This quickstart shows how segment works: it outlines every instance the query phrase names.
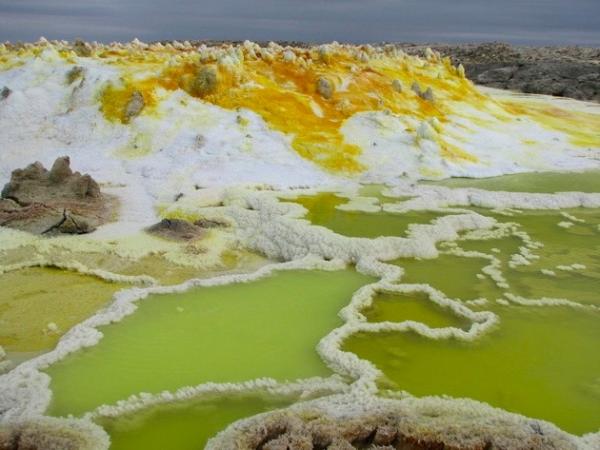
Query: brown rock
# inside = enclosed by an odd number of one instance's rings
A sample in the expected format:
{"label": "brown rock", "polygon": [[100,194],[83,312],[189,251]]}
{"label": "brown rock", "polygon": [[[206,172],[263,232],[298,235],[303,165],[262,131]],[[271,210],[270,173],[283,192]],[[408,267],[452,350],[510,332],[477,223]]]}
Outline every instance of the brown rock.
{"label": "brown rock", "polygon": [[56,159],[48,175],[49,180],[54,183],[61,183],[74,174],[70,168],[70,161],[69,157],[65,156],[66,157],[60,157]]}
{"label": "brown rock", "polygon": [[164,219],[159,222],[147,228],[146,231],[154,235],[167,239],[182,241],[188,241],[200,238],[204,233],[203,228],[193,223],[179,219]]}
{"label": "brown rock", "polygon": [[374,438],[373,443],[377,445],[388,445],[392,444],[395,439],[397,435],[397,431],[395,427],[391,425],[382,425],[377,428]]}
{"label": "brown rock", "polygon": [[57,159],[49,172],[39,161],[24,168],[13,171],[10,182],[3,187],[0,203],[0,226],[6,226],[37,234],[61,233],[78,234],[91,232],[99,225],[108,221],[111,217],[115,201],[101,194],[98,184],[89,175],[71,171],[69,158],[65,156]]}
{"label": "brown rock", "polygon": [[398,407],[391,407],[388,411],[383,410],[359,413],[349,417],[332,417],[324,412],[318,417],[312,412],[309,419],[304,412],[277,411],[251,419],[245,424],[231,427],[220,436],[214,448],[229,448],[238,450],[281,449],[292,450],[305,448],[304,443],[310,440],[314,449],[422,450],[474,450],[497,449],[526,450],[575,450],[576,446],[568,436],[558,430],[542,426],[532,427],[525,422],[513,420],[509,417],[488,417],[470,412],[458,413],[452,409],[432,416],[428,411],[404,411]]}

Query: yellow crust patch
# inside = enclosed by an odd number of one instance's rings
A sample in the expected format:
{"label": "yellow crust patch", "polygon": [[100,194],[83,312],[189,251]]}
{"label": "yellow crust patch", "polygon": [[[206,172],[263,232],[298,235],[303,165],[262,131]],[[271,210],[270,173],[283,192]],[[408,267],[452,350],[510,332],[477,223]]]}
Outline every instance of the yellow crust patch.
{"label": "yellow crust patch", "polygon": [[526,102],[522,100],[504,100],[500,102],[507,111],[515,115],[526,116],[534,120],[547,129],[554,131],[559,131],[566,134],[572,144],[581,147],[600,147],[600,115],[587,113],[582,111],[572,111],[542,104],[538,102]]}

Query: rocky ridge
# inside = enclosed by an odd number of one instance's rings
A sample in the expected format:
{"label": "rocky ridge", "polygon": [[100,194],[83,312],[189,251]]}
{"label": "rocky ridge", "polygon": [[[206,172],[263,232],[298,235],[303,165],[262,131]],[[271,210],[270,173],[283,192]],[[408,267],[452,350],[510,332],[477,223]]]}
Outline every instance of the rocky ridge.
{"label": "rocky ridge", "polygon": [[39,161],[24,168],[13,171],[10,182],[5,185],[1,193],[0,204],[0,225],[37,234],[76,234],[89,233],[111,218],[115,202],[110,198],[102,194],[98,185],[91,176],[71,171],[69,156],[57,158],[49,171]]}
{"label": "rocky ridge", "polygon": [[528,93],[568,97],[580,100],[590,100],[600,102],[600,49],[581,47],[536,47],[514,46],[505,43],[493,42],[492,43],[455,45],[443,44],[422,45],[418,44],[396,44],[404,51],[410,54],[423,55],[428,47],[444,56],[450,57],[454,64],[462,64],[469,79],[480,85]]}

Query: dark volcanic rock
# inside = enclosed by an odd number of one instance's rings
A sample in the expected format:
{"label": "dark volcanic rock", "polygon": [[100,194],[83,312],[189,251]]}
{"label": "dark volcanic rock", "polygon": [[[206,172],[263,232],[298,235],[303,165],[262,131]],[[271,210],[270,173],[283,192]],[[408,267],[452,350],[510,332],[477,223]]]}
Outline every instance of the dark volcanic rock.
{"label": "dark volcanic rock", "polygon": [[401,49],[411,54],[423,54],[426,48],[429,47],[452,59],[454,64],[463,64],[467,77],[476,83],[481,85],[523,92],[563,96],[583,100],[600,101],[600,49],[576,47],[519,47],[501,43],[485,43],[485,44],[445,45],[425,45],[397,44]]}
{"label": "dark volcanic rock", "polygon": [[24,168],[13,171],[10,182],[5,185],[1,193],[0,206],[0,225],[38,234],[59,233],[78,234],[90,232],[110,218],[115,202],[101,194],[98,184],[88,175],[82,175],[78,172],[72,172],[69,157],[60,157],[55,162],[49,172],[39,161]]}
{"label": "dark volcanic rock", "polygon": [[0,91],[0,100],[3,100],[7,98],[11,95],[12,91],[7,87],[5,85]]}

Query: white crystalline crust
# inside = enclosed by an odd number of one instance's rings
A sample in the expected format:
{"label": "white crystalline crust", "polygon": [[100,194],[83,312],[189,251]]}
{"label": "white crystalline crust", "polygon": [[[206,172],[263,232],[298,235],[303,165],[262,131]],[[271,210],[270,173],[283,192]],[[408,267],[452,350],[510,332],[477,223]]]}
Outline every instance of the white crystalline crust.
{"label": "white crystalline crust", "polygon": [[[408,187],[406,191],[395,190],[396,195],[412,195],[411,209],[436,209],[450,213],[427,224],[412,225],[406,238],[384,237],[373,239],[343,237],[323,227],[311,225],[301,218],[305,210],[298,204],[278,201],[276,196],[299,195],[299,191],[282,193],[244,188],[227,189],[223,192],[221,212],[234,226],[238,237],[245,245],[274,259],[286,262],[266,266],[251,275],[228,275],[205,280],[191,280],[176,286],[162,286],[138,287],[118,292],[111,305],[69,331],[53,351],[22,364],[0,378],[0,399],[2,422],[7,423],[41,417],[50,402],[49,377],[40,371],[78,349],[94,345],[103,337],[96,327],[117,321],[136,310],[136,303],[153,294],[180,292],[199,286],[210,286],[255,280],[279,270],[313,269],[338,270],[350,263],[360,272],[378,277],[380,281],[363,287],[355,293],[349,305],[339,312],[345,323],[322,339],[317,348],[321,357],[335,372],[354,380],[350,385],[337,375],[324,379],[299,380],[290,384],[280,384],[270,379],[259,379],[241,383],[210,383],[157,394],[139,394],[113,405],[104,405],[86,415],[88,420],[101,416],[111,416],[137,411],[151,405],[202,397],[208,393],[262,390],[272,393],[293,394],[299,393],[307,397],[316,394],[345,393],[359,400],[358,404],[377,406],[383,400],[375,397],[377,390],[375,379],[381,374],[372,364],[340,349],[344,339],[356,332],[404,331],[411,330],[430,339],[475,339],[495,325],[499,319],[494,313],[487,311],[473,312],[466,303],[448,298],[428,285],[400,284],[403,272],[401,267],[383,262],[403,257],[435,258],[440,252],[487,259],[489,263],[482,271],[501,287],[506,287],[495,256],[478,252],[466,252],[450,242],[441,252],[435,244],[464,239],[492,239],[513,234],[524,241],[519,254],[524,258],[532,258],[530,250],[541,246],[512,223],[499,224],[493,219],[467,210],[443,208],[455,204],[457,198],[466,198],[474,190],[434,188],[436,203],[430,202],[432,189],[428,187]],[[434,329],[415,321],[369,323],[360,311],[371,303],[378,292],[402,293],[422,292],[433,302],[472,323],[467,330],[449,327]],[[572,204],[575,199],[586,206],[596,206],[597,194],[564,193],[544,195],[546,206]],[[532,204],[538,194],[520,194],[508,200],[496,194],[486,200],[490,207],[514,208]],[[539,306],[554,305],[581,307],[582,305],[563,299],[528,299],[508,294],[505,298],[514,303]],[[453,404],[460,411],[463,400],[427,400],[429,407],[438,403],[442,409]],[[341,397],[326,395],[319,404],[335,410]],[[481,415],[501,418],[508,413],[481,405]],[[594,437],[579,438],[566,435],[581,448],[590,448],[587,442],[594,442]],[[385,204],[379,208],[401,210],[405,203]],[[404,404],[419,409],[421,400],[403,399]],[[357,191],[345,186],[339,194],[350,197]],[[372,200],[358,200],[357,206],[378,204]],[[524,424],[528,419],[510,414]],[[193,204],[187,203],[181,206],[191,211]],[[344,411],[351,415],[352,410],[347,404]],[[485,304],[482,298],[472,305]],[[195,209],[201,213],[204,204]],[[508,300],[498,299],[506,305]]]}
{"label": "white crystalline crust", "polygon": [[470,188],[453,189],[439,186],[418,186],[407,183],[388,189],[387,193],[394,196],[411,196],[415,197],[400,203],[391,203],[383,205],[386,212],[401,212],[427,210],[434,210],[447,207],[477,207],[506,210],[514,209],[525,210],[556,210],[581,207],[586,208],[600,208],[600,193],[562,192],[552,194],[546,193],[528,193],[518,192],[488,191],[480,189]]}
{"label": "white crystalline crust", "polygon": [[166,391],[156,395],[145,393],[134,395],[113,405],[102,405],[95,410],[84,415],[85,418],[93,420],[102,417],[115,417],[125,414],[129,414],[144,410],[152,406],[168,403],[181,402],[188,400],[201,400],[206,397],[217,395],[235,395],[241,393],[264,393],[277,396],[297,396],[298,400],[344,392],[348,390],[348,384],[335,375],[328,378],[321,378],[317,377],[294,382],[281,383],[269,378],[256,379],[240,383],[205,383],[195,386],[184,387],[174,392]]}

